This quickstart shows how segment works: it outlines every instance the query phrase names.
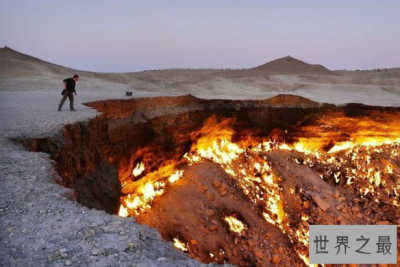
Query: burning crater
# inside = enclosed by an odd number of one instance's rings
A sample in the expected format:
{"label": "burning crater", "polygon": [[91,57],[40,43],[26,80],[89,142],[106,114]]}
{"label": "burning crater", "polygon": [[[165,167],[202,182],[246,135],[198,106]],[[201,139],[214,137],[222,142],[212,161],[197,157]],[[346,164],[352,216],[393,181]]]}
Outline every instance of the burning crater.
{"label": "burning crater", "polygon": [[364,106],[352,104],[341,107],[318,103],[296,96],[281,95],[267,100],[251,101],[202,100],[191,96],[129,100],[112,100],[95,102],[87,104],[104,114],[89,121],[66,126],[60,134],[52,138],[30,139],[21,140],[29,149],[49,153],[54,161],[63,185],[74,189],[76,200],[84,205],[124,217],[133,215],[139,222],[157,229],[164,238],[199,261],[207,262],[229,263],[240,266],[303,266],[308,264],[308,224],[399,224],[400,164],[400,109]]}

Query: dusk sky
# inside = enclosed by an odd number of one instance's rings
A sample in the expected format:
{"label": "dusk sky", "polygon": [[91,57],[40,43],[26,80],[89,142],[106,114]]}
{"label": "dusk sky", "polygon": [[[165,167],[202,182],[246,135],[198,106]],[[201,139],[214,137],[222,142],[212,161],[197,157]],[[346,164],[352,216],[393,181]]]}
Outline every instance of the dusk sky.
{"label": "dusk sky", "polygon": [[253,0],[249,1],[221,0],[184,1],[180,0],[167,1],[89,0],[80,1],[36,0],[0,0],[0,47],[6,45],[18,51],[58,64],[76,69],[96,71],[121,72],[170,68],[244,68],[253,67],[278,58],[289,55],[310,63],[321,64],[331,69],[364,69],[400,67],[400,0],[374,0],[360,1],[336,0],[327,1],[313,0],[279,1]]}

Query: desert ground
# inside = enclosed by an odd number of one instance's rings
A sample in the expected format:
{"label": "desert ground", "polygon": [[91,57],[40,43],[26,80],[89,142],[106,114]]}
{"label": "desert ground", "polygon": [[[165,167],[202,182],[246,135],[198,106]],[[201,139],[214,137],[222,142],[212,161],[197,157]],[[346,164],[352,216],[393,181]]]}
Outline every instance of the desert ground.
{"label": "desert ground", "polygon": [[[288,56],[251,69],[231,70],[206,69],[202,70],[181,69],[167,70],[153,70],[131,73],[99,73],[75,70],[43,61],[6,47],[0,49],[0,199],[0,266],[189,266],[206,266],[174,248],[172,244],[163,240],[157,231],[146,226],[138,224],[134,218],[120,218],[95,209],[90,209],[71,200],[72,190],[54,182],[59,177],[48,154],[26,151],[15,139],[54,136],[66,125],[89,120],[101,113],[83,104],[89,102],[108,99],[127,99],[125,92],[133,92],[132,98],[190,95],[203,99],[257,100],[270,98],[280,94],[291,94],[301,96],[317,102],[339,105],[354,103],[377,106],[400,107],[400,68],[390,69],[350,71],[332,71],[320,65],[312,65]],[[71,113],[68,109],[68,99],[61,112],[57,112],[61,89],[62,80],[74,74],[82,76],[77,86],[78,96],[74,99],[77,112]]]}

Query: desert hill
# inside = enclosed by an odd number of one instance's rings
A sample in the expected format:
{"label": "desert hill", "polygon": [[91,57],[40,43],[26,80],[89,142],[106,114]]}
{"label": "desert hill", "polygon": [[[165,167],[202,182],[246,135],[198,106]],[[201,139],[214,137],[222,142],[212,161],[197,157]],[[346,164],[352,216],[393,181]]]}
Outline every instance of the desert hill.
{"label": "desert hill", "polygon": [[62,75],[69,74],[75,70],[47,62],[39,59],[32,56],[27,55],[14,50],[6,46],[6,47],[0,49],[0,75],[7,77],[33,76],[50,75],[52,74],[57,75]]}
{"label": "desert hill", "polygon": [[337,74],[321,65],[313,65],[294,58],[290,56],[287,56],[282,58],[269,62],[257,67],[250,69],[256,72],[265,73],[273,75],[335,75]]}

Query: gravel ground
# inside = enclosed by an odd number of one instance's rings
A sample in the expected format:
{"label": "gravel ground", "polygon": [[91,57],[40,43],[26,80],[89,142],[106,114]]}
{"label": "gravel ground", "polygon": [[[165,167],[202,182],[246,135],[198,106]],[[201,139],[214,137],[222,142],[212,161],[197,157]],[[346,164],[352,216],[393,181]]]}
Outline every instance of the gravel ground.
{"label": "gravel ground", "polygon": [[[121,218],[109,215],[102,211],[92,210],[68,199],[72,191],[53,182],[58,175],[53,168],[48,154],[28,152],[19,145],[10,141],[10,138],[48,136],[56,133],[63,125],[97,116],[97,112],[80,103],[108,98],[124,98],[122,90],[109,93],[105,90],[94,92],[80,92],[75,105],[77,112],[70,112],[66,101],[63,112],[57,112],[56,109],[61,96],[58,91],[34,91],[25,92],[0,91],[0,176],[0,266],[147,266],[205,266],[174,248],[172,244],[164,241],[156,231],[137,223],[134,218]],[[144,95],[136,94],[137,97],[152,95]]]}

